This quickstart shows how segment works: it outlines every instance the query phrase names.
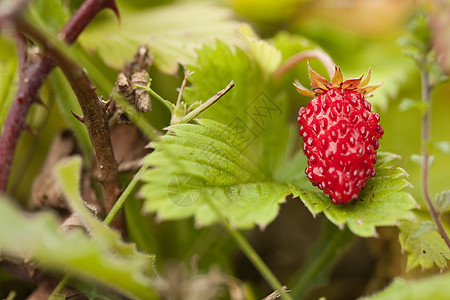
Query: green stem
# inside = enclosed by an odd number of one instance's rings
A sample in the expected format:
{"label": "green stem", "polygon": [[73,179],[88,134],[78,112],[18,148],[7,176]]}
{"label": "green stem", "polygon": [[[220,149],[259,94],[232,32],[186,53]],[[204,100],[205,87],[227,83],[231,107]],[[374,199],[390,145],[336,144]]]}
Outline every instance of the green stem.
{"label": "green stem", "polygon": [[278,290],[280,294],[282,299],[287,300],[292,300],[288,293],[283,289],[282,285],[276,277],[264,262],[253,248],[238,230],[233,230],[226,222],[225,224],[226,228],[236,242],[247,257],[252,263],[259,272],[274,290]]}
{"label": "green stem", "polygon": [[8,295],[5,299],[6,300],[14,300],[17,295],[17,293],[13,290],[11,291],[10,291]]}
{"label": "green stem", "polygon": [[55,299],[59,299],[56,297],[59,293],[60,295],[62,291],[69,281],[70,279],[70,277],[67,273],[60,281],[56,287],[54,289],[51,294],[50,294],[48,299],[50,300]]}
{"label": "green stem", "polygon": [[281,294],[281,299],[286,300],[293,300],[289,295],[283,288],[282,285],[276,277],[260,257],[254,249],[238,230],[233,229],[225,218],[221,212],[211,201],[207,201],[208,204],[213,210],[217,215],[226,229],[230,234],[235,241],[246,256],[252,263],[254,266],[274,290],[276,290]]}
{"label": "green stem", "polygon": [[138,113],[136,111],[131,104],[120,95],[118,93],[114,93],[113,98],[120,106],[123,110],[126,116],[146,135],[150,140],[155,141],[159,139],[162,134],[160,131],[155,128]]}
{"label": "green stem", "polygon": [[174,105],[170,101],[166,100],[159,95],[149,87],[145,86],[137,85],[135,85],[136,88],[140,88],[143,89],[149,93],[158,100],[169,109],[170,112],[174,111],[173,110]]}
{"label": "green stem", "polygon": [[143,173],[149,168],[150,164],[148,163],[144,163],[144,164],[135,175],[131,181],[123,192],[118,199],[104,220],[104,224],[108,226],[109,226],[114,218],[120,210],[125,202],[128,198],[130,194],[134,191],[134,189],[138,183]]}
{"label": "green stem", "polygon": [[232,88],[235,86],[234,81],[231,81],[224,89],[220,91],[215,95],[203,103],[198,107],[194,110],[192,111],[182,118],[181,122],[183,123],[187,123],[188,122],[194,118],[199,114],[205,110],[217,101],[224,95]]}

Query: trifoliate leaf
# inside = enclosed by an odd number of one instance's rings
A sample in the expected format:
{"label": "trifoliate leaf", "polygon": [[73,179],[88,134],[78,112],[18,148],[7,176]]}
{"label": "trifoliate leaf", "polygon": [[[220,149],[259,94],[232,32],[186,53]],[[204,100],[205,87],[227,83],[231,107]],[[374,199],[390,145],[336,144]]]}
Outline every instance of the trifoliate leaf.
{"label": "trifoliate leaf", "polygon": [[79,230],[73,230],[67,233],[59,232],[57,219],[55,215],[48,213],[39,213],[31,216],[24,214],[7,200],[2,198],[0,202],[0,246],[2,253],[25,259],[30,259],[39,263],[40,267],[63,273],[67,272],[72,276],[94,281],[102,284],[133,299],[155,299],[154,293],[149,287],[149,277],[143,274],[142,270],[147,267],[140,258],[136,258],[132,253],[126,254],[116,254],[106,251],[103,246],[94,239],[87,237],[85,233]]}
{"label": "trifoliate leaf", "polygon": [[178,4],[157,8],[144,10],[140,12],[128,11],[124,8],[120,7],[122,21],[119,25],[114,15],[102,22],[90,27],[85,30],[80,38],[81,43],[88,48],[95,49],[108,64],[116,68],[121,68],[126,61],[130,61],[138,46],[144,44],[148,44],[151,53],[155,59],[154,63],[162,72],[173,73],[177,71],[179,62],[188,64],[195,62],[196,55],[194,49],[204,43],[209,43],[219,38],[231,44],[240,42],[237,34],[238,22],[231,20],[231,11],[209,3],[203,2],[201,3]]}
{"label": "trifoliate leaf", "polygon": [[440,235],[435,228],[429,216],[417,211],[415,222],[407,220],[401,222],[399,226],[400,231],[399,238],[401,245],[408,253],[407,269],[412,269],[419,266],[425,268],[431,268],[434,264],[442,269],[447,267],[447,260],[450,259],[450,250]]}
{"label": "trifoliate leaf", "polygon": [[426,299],[441,300],[447,300],[450,293],[450,285],[448,284],[450,279],[450,274],[446,273],[418,280],[407,281],[400,278],[395,279],[392,284],[382,291],[367,297],[359,298],[362,300],[422,300]]}
{"label": "trifoliate leaf", "polygon": [[353,202],[346,205],[333,205],[329,197],[317,188],[313,187],[309,181],[305,178],[301,181],[297,182],[292,185],[292,191],[294,195],[299,197],[313,214],[317,214],[323,212],[328,219],[340,228],[346,224],[351,231],[360,236],[367,237],[376,236],[376,226],[390,226],[398,224],[401,219],[412,219],[414,215],[411,210],[415,207],[415,202],[411,195],[403,191],[404,188],[410,185],[405,178],[407,174],[403,169],[386,165],[389,160],[398,157],[392,154],[379,152],[378,154],[379,160],[375,166],[376,176],[368,180],[365,187],[361,192],[358,199]]}
{"label": "trifoliate leaf", "polygon": [[147,212],[155,212],[160,219],[178,219],[193,216],[199,225],[208,225],[221,220],[212,207],[220,209],[231,225],[240,228],[249,228],[255,224],[264,226],[273,220],[278,212],[278,206],[290,192],[288,185],[270,180],[252,159],[251,154],[245,154],[242,147],[246,145],[237,132],[228,126],[212,120],[200,119],[197,124],[180,124],[169,127],[169,133],[156,142],[151,143],[156,150],[145,158],[153,166],[142,177],[144,184],[139,193],[146,199],[144,207]]}
{"label": "trifoliate leaf", "polygon": [[254,32],[247,24],[242,25],[239,31],[242,37],[250,51],[250,56],[255,59],[255,60],[266,74],[270,74],[274,72],[279,66],[281,62],[282,58],[281,52],[272,45],[267,42],[267,41],[259,39]]}

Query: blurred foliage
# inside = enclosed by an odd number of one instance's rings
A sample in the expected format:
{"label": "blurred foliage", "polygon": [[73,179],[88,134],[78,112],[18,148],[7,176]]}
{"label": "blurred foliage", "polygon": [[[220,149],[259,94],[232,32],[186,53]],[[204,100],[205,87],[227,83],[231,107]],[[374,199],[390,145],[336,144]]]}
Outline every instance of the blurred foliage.
{"label": "blurred foliage", "polygon": [[[169,134],[155,144],[158,149],[148,158],[161,165],[175,159],[184,159],[188,173],[179,172],[174,168],[148,170],[141,194],[131,196],[125,206],[130,239],[142,253],[155,255],[157,269],[164,269],[173,260],[196,265],[203,274],[215,266],[231,275],[239,274],[241,267],[235,260],[236,246],[223,229],[217,226],[198,228],[199,224],[209,224],[216,218],[208,208],[196,211],[183,209],[184,216],[197,217],[159,223],[172,212],[160,199],[168,199],[167,180],[171,175],[183,176],[187,174],[204,175],[197,167],[200,161],[216,171],[224,169],[218,162],[234,158],[236,162],[234,176],[250,173],[247,187],[229,186],[229,182],[205,181],[221,200],[236,196],[242,203],[224,206],[224,214],[238,226],[248,228],[256,224],[269,228],[279,212],[279,205],[290,192],[279,183],[295,183],[293,189],[313,213],[323,212],[336,224],[341,225],[350,220],[350,230],[362,236],[375,236],[375,226],[399,225],[401,246],[411,254],[400,263],[404,269],[395,272],[376,264],[363,281],[345,281],[340,289],[352,289],[366,283],[365,295],[381,287],[373,283],[379,273],[390,280],[395,277],[415,278],[425,274],[404,271],[420,266],[445,268],[450,255],[430,220],[420,190],[420,166],[413,157],[420,155],[420,120],[424,108],[420,103],[420,74],[415,62],[426,61],[427,69],[435,77],[431,108],[431,134],[434,162],[430,167],[429,188],[447,223],[448,196],[450,169],[448,118],[450,111],[450,85],[441,74],[441,68],[448,75],[448,25],[449,8],[443,3],[381,0],[377,1],[293,0],[268,1],[240,0],[214,2],[162,0],[157,1],[119,0],[121,22],[109,11],[102,12],[81,36],[71,53],[87,71],[102,96],[109,97],[120,69],[134,54],[138,45],[147,43],[154,58],[154,66],[150,71],[151,87],[166,99],[175,100],[185,66],[193,72],[183,98],[189,104],[207,100],[234,79],[236,87],[201,115],[204,123],[175,126]],[[327,206],[327,198],[316,189],[308,188],[309,197],[301,196],[307,186],[303,173],[305,162],[297,132],[296,116],[299,107],[306,105],[308,99],[299,95],[291,85],[295,78],[307,86],[306,62],[302,62],[277,81],[270,75],[291,56],[301,51],[322,48],[343,70],[345,77],[356,77],[372,68],[372,82],[385,81],[369,100],[380,115],[384,131],[380,151],[400,154],[401,158],[393,167],[386,165],[372,181],[380,187],[390,187],[394,197],[386,198],[376,216],[390,216],[387,222],[374,222],[362,229],[356,226],[362,212],[354,207],[368,206],[366,218],[372,219],[369,200],[350,208],[352,217],[341,207]],[[53,215],[41,214],[31,219],[4,200],[0,211],[2,251],[23,256],[32,253],[36,260],[61,273],[68,267],[73,268],[73,275],[98,281],[118,273],[128,276],[111,288],[122,291],[126,283],[138,284],[138,290],[148,284],[131,275],[140,272],[123,260],[115,266],[110,251],[105,252],[104,240],[89,239],[78,231],[66,236],[57,232],[57,221]],[[74,96],[60,73],[55,71],[40,91],[40,97],[48,107],[34,106],[27,120],[38,132],[37,137],[24,132],[17,149],[9,187],[9,197],[26,205],[30,196],[30,188],[44,161],[50,144],[57,131],[69,126],[74,131],[86,159],[91,151],[84,127],[70,116],[70,110],[79,111]],[[307,258],[296,265],[297,272],[287,271],[276,276],[293,279],[289,282],[297,290],[304,287],[311,291],[325,282],[353,236],[328,222],[313,249],[314,236],[297,247],[312,249]],[[366,299],[442,299],[447,293],[447,274],[409,282],[398,278],[386,290]],[[4,121],[17,87],[17,62],[14,39],[2,32],[0,43],[0,125]],[[29,8],[26,17],[55,34],[83,1],[37,0]],[[237,118],[258,137],[248,148],[230,147],[235,141],[225,141],[224,127]],[[261,95],[275,106],[274,117],[257,124],[248,109]],[[153,111],[143,114],[146,121],[161,130],[169,124],[170,114],[163,105],[153,100]],[[270,292],[259,278],[243,278],[256,299]],[[286,248],[279,255],[262,257],[275,266],[289,255],[298,256],[296,249]],[[210,143],[221,146],[212,150],[215,160],[210,161],[199,152]],[[381,262],[383,257],[400,255],[383,248],[374,260]],[[80,289],[95,296],[98,290],[92,285],[80,283]],[[306,235],[307,228],[289,227],[281,230]],[[143,215],[142,195],[147,198],[144,208],[160,214]],[[366,261],[375,249],[357,251]],[[325,74],[325,68],[312,59],[313,68]],[[411,214],[414,203],[409,194],[421,205]],[[122,181],[125,187],[131,177],[123,174]],[[345,265],[344,272],[360,267]],[[186,148],[195,154],[186,159]],[[418,20],[408,27],[408,18]],[[405,169],[412,187],[407,187]],[[100,264],[100,260],[111,261],[111,265]],[[254,171],[250,164],[257,164],[259,172]],[[273,184],[279,193],[270,193]],[[301,299],[310,299],[305,291]],[[376,242],[383,243],[383,233]],[[320,209],[312,204],[323,203]],[[399,217],[410,219],[398,222]],[[264,253],[265,247],[256,250]]]}

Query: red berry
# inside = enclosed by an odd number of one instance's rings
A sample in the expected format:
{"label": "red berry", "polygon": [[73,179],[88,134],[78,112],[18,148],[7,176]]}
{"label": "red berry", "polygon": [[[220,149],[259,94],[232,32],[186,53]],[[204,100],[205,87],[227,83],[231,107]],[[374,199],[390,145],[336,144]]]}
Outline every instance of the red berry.
{"label": "red berry", "polygon": [[379,115],[371,111],[371,106],[364,96],[379,86],[366,86],[370,78],[370,69],[367,77],[362,81],[362,76],[357,79],[342,80],[342,71],[337,67],[331,83],[311,69],[308,64],[309,74],[313,91],[305,90],[299,83],[295,85],[301,94],[308,96],[315,96],[306,107],[301,107],[299,111],[298,123],[300,124],[300,134],[303,139],[303,149],[308,159],[308,165],[305,172],[312,184],[318,187],[331,197],[333,204],[341,203],[345,204],[356,198],[370,177],[375,175],[374,165],[376,161],[376,151],[379,146],[379,140],[383,134],[383,129],[379,123],[380,119]]}

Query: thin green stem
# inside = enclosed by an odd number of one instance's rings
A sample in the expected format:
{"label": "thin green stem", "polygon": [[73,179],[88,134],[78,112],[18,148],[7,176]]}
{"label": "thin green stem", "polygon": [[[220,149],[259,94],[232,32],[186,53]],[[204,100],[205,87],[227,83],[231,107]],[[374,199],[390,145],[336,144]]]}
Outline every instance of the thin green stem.
{"label": "thin green stem", "polygon": [[135,85],[136,88],[140,88],[143,89],[148,92],[154,97],[158,100],[169,109],[170,112],[174,111],[173,110],[174,105],[170,101],[166,100],[159,95],[149,87],[140,85]]}
{"label": "thin green stem", "polygon": [[60,295],[62,291],[69,281],[70,279],[70,277],[67,273],[60,281],[57,286],[53,289],[52,293],[50,294],[48,299],[50,300],[54,299],[58,299],[57,296],[59,293]]}
{"label": "thin green stem", "polygon": [[120,210],[125,202],[128,198],[131,193],[133,192],[141,177],[144,172],[148,169],[150,164],[149,163],[145,163],[139,170],[135,175],[131,181],[123,192],[118,199],[104,220],[104,224],[108,226],[109,226],[114,218]]}
{"label": "thin green stem", "polygon": [[282,285],[276,277],[264,262],[253,248],[238,230],[233,230],[226,222],[225,224],[226,228],[244,253],[251,262],[260,273],[270,285],[274,290],[278,290],[280,294],[282,299],[287,300],[292,300],[288,293],[283,289]]}
{"label": "thin green stem", "polygon": [[14,300],[17,295],[17,293],[13,290],[11,291],[10,291],[8,295],[5,299],[6,300]]}
{"label": "thin green stem", "polygon": [[293,300],[285,290],[283,289],[282,285],[276,277],[260,257],[254,249],[238,230],[233,229],[225,218],[221,212],[211,201],[207,201],[208,204],[213,210],[217,215],[226,229],[249,260],[251,261],[254,266],[274,290],[276,290],[280,293],[282,300]]}
{"label": "thin green stem", "polygon": [[182,118],[181,122],[183,123],[187,123],[209,107],[216,102],[231,89],[235,86],[234,81],[231,81],[224,89],[220,91],[209,99],[203,103],[198,107],[192,111]]}
{"label": "thin green stem", "polygon": [[120,95],[118,93],[114,93],[113,98],[120,106],[123,110],[126,115],[150,140],[155,141],[159,139],[162,134],[160,131],[155,128],[146,120],[138,113],[136,111],[131,104]]}

